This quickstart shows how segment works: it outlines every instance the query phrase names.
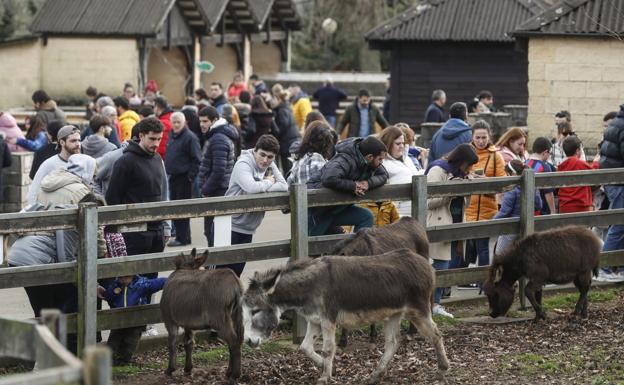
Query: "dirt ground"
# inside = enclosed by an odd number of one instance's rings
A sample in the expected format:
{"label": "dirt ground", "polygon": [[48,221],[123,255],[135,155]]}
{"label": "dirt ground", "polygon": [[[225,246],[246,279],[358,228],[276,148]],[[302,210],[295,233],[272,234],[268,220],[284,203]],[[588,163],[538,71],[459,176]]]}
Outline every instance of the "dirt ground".
{"label": "dirt ground", "polygon": [[[438,374],[433,347],[418,336],[407,335],[404,330],[401,335],[401,345],[381,383],[386,384],[573,384],[624,384],[624,287],[591,292],[589,319],[571,321],[568,315],[577,295],[561,295],[544,299],[549,319],[536,324],[532,320],[497,324],[469,322],[436,318],[443,335],[451,367],[445,374]],[[181,384],[222,384],[227,362],[227,351],[217,342],[199,344],[194,355],[195,368],[191,376],[185,376],[180,368],[171,378],[162,374],[166,361],[167,353],[165,348],[137,356],[136,365],[115,369],[114,383],[121,385]],[[279,333],[274,341],[257,350],[243,349],[243,372],[239,384],[314,384],[320,372],[303,353],[287,342],[288,335]],[[363,384],[377,363],[383,351],[383,337],[379,336],[374,344],[368,342],[365,330],[353,333],[349,347],[336,353],[334,384]],[[484,305],[450,309],[461,318],[476,317],[488,322]],[[533,317],[533,311],[524,312],[512,311],[510,317]]]}

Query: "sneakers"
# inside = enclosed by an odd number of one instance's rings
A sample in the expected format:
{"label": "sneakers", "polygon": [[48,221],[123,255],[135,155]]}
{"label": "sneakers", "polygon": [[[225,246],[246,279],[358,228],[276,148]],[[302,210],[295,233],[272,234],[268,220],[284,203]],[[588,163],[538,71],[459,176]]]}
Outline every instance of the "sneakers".
{"label": "sneakers", "polygon": [[624,276],[620,273],[611,272],[607,272],[603,270],[600,270],[598,276],[593,279],[599,282],[620,282],[624,281]]}
{"label": "sneakers", "polygon": [[142,334],[143,337],[157,336],[159,334],[156,328],[152,325],[148,325],[146,329]]}
{"label": "sneakers", "polygon": [[458,285],[457,288],[461,290],[470,289],[478,289],[479,287],[479,285],[475,283],[470,283],[472,284],[462,285]]}
{"label": "sneakers", "polygon": [[437,315],[452,318],[454,318],[454,316],[450,313],[445,310],[444,307],[438,304],[434,304],[432,311],[433,315]]}

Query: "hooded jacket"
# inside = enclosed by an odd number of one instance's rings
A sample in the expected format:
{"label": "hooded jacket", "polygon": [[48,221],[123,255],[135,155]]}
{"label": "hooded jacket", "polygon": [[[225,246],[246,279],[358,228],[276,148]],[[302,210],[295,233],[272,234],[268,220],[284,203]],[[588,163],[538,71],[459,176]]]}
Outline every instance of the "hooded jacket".
{"label": "hooded jacket", "polygon": [[600,149],[600,169],[624,167],[624,104],[622,104],[618,113],[615,118],[610,123],[605,131],[603,140]]}
{"label": "hooded jacket", "polygon": [[154,293],[162,290],[167,280],[166,278],[159,278],[149,279],[145,277],[136,275],[128,286],[123,286],[117,278],[107,286],[104,297],[111,308],[121,308],[148,304],[147,299],[150,296]]}
{"label": "hooded jacket", "polygon": [[168,139],[169,134],[172,128],[170,118],[174,111],[168,106],[163,113],[159,116],[159,120],[160,120],[164,127],[162,139],[157,149],[158,155],[159,153],[161,157],[164,161],[166,152],[166,147]]}
{"label": "hooded jacket", "polygon": [[23,133],[19,127],[16,120],[11,114],[7,113],[2,113],[0,116],[0,133],[4,134],[5,141],[9,148],[10,152],[19,152],[25,150],[21,146],[17,145],[17,140],[25,138]]}
{"label": "hooded jacket", "polygon": [[429,162],[432,162],[440,158],[453,150],[459,145],[465,143],[470,143],[472,139],[472,129],[465,121],[455,118],[451,118],[433,135],[428,158]]}
{"label": "hooded jacket", "polygon": [[[575,187],[567,187],[558,189],[559,207],[559,212],[561,213],[580,212],[589,210],[592,206],[593,196],[592,191],[590,186],[579,186]],[[574,156],[568,157],[557,167],[557,172],[566,171],[591,170],[592,168],[588,163]]]}
{"label": "hooded jacket", "polygon": [[350,138],[341,142],[336,145],[336,154],[323,168],[321,178],[322,185],[327,188],[350,193],[355,193],[355,181],[367,181],[369,186],[369,190],[377,188],[385,184],[388,179],[388,174],[385,168],[381,165],[375,169],[370,168],[364,157],[360,152],[359,144],[364,138]]}
{"label": "hooded jacket", "polygon": [[105,154],[118,148],[106,138],[102,136],[94,134],[85,138],[81,143],[81,150],[83,154],[88,155],[94,158],[99,158]]}
{"label": "hooded jacket", "polygon": [[[284,192],[288,190],[288,186],[274,161],[269,167],[275,179],[275,183],[264,179],[268,170],[262,170],[257,166],[254,155],[254,150],[250,149],[242,151],[242,152],[233,169],[228,189],[224,196],[234,196],[263,193],[268,192]],[[236,214],[232,216],[232,231],[247,234],[254,234],[257,228],[261,223],[265,213],[263,212],[253,212],[242,214]]]}
{"label": "hooded jacket", "polygon": [[224,192],[228,189],[230,180],[240,146],[240,137],[238,132],[235,127],[227,123],[225,119],[221,118],[212,126],[208,132],[204,151],[199,169],[199,180],[201,191],[203,196],[222,196]]}
{"label": "hooded jacket", "polygon": [[45,206],[57,204],[78,204],[81,199],[86,195],[92,192],[91,185],[93,181],[96,165],[96,160],[87,155],[81,154],[75,154],[69,157],[66,168],[56,169],[42,179],[40,190],[37,196],[37,202]]}
{"label": "hooded jacket", "polygon": [[136,123],[140,122],[140,117],[135,111],[131,110],[127,110],[119,116],[118,120],[121,132],[121,136],[120,141],[123,141],[131,139],[131,135],[132,129]]}
{"label": "hooded jacket", "polygon": [[169,136],[166,149],[168,155],[165,161],[165,167],[168,175],[187,175],[190,182],[195,179],[198,172],[199,166],[201,159],[201,151],[199,145],[199,139],[192,133],[188,127],[184,127],[179,134],[175,134],[172,129]]}

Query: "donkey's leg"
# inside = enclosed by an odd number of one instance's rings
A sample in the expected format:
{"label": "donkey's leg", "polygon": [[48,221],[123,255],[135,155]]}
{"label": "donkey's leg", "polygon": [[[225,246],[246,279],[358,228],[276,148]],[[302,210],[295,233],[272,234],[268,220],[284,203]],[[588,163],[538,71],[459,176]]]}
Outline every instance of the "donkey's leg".
{"label": "donkey's leg", "polygon": [[168,343],[169,357],[168,366],[164,373],[169,376],[176,370],[177,343],[177,339],[178,327],[174,325],[166,325],[167,330],[168,334]]}
{"label": "donkey's leg", "polygon": [[300,350],[301,350],[313,361],[315,365],[321,368],[323,367],[323,358],[319,354],[315,352],[314,347],[314,343],[316,339],[321,333],[321,328],[319,324],[313,323],[309,320],[307,323],[307,328],[305,336],[300,346]]}
{"label": "donkey's leg", "polygon": [[446,354],[442,336],[431,316],[430,310],[428,308],[426,314],[424,315],[416,313],[410,314],[410,319],[414,324],[422,336],[433,343],[436,351],[438,364],[438,368],[442,370],[448,370],[449,364]]}
{"label": "donkey's leg", "polygon": [[588,296],[588,292],[591,285],[591,271],[586,273],[580,274],[575,278],[574,283],[579,291],[580,295],[575,307],[574,314],[582,317],[583,318],[587,318]]}
{"label": "donkey's leg", "polygon": [[193,367],[192,360],[192,356],[194,345],[193,332],[191,329],[185,328],[184,331],[184,338],[185,356],[186,354],[185,361],[184,371],[187,375],[191,373]]}
{"label": "donkey's leg", "polygon": [[222,326],[218,331],[218,337],[228,345],[229,355],[229,360],[226,375],[230,384],[235,384],[240,376],[241,366],[241,340],[234,329],[232,319],[228,318],[222,320]]}
{"label": "donkey's leg", "polygon": [[348,345],[348,338],[350,333],[348,329],[343,327],[341,331],[341,335],[338,344],[339,347],[344,348]]}
{"label": "donkey's leg", "polygon": [[336,348],[335,340],[336,324],[326,319],[321,319],[321,327],[323,339],[323,349],[322,353],[323,363],[323,371],[321,377],[318,379],[317,384],[322,385],[328,384],[332,375],[333,361]]}
{"label": "donkey's leg", "polygon": [[373,324],[370,324],[369,338],[369,342],[375,342],[376,338],[377,338],[378,334],[375,323],[371,323]]}
{"label": "donkey's leg", "polygon": [[532,281],[528,281],[524,291],[527,298],[533,307],[535,312],[535,321],[539,321],[541,319],[546,319],[546,314],[539,303],[536,298],[536,292],[541,290],[541,285],[536,284]]}
{"label": "donkey's leg", "polygon": [[398,347],[399,343],[397,336],[398,336],[400,328],[400,323],[402,318],[402,314],[397,314],[390,317],[384,324],[384,331],[385,341],[384,352],[377,367],[369,379],[368,383],[373,384],[378,382],[380,377],[385,371],[388,364],[393,357]]}

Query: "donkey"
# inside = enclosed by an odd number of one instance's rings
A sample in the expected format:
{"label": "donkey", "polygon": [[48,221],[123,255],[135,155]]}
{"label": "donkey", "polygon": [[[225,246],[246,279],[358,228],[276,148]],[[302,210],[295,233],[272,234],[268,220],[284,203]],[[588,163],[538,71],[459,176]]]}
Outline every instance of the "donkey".
{"label": "donkey", "polygon": [[[307,320],[307,331],[300,348],[323,370],[317,384],[327,384],[331,378],[335,348],[335,333],[337,325],[352,327],[377,321],[385,320],[385,351],[377,367],[368,381],[372,384],[378,381],[398,348],[398,335],[401,319],[406,318],[414,323],[422,335],[433,342],[436,351],[439,369],[447,370],[449,366],[441,334],[431,316],[432,296],[434,288],[434,272],[428,260],[408,249],[399,249],[380,255],[363,257],[327,256],[294,263],[283,268],[255,274],[243,298],[243,309],[245,329],[245,341],[252,346],[256,346],[269,337],[277,325],[281,312],[292,309]],[[314,341],[322,333],[323,349],[321,356],[314,351]]]}
{"label": "donkey", "polygon": [[[377,255],[394,250],[400,247],[408,248],[427,259],[429,258],[429,242],[425,228],[415,219],[410,217],[401,217],[397,222],[381,227],[361,230],[352,236],[336,244],[331,253],[332,255],[361,256]],[[343,348],[347,346],[348,330],[343,328],[338,345]],[[369,340],[373,343],[377,335],[375,324],[370,324]],[[409,334],[415,332],[414,326],[410,324]]]}
{"label": "donkey", "polygon": [[233,271],[229,269],[207,270],[200,269],[204,264],[208,256],[208,250],[198,257],[194,247],[188,260],[182,253],[175,258],[176,270],[170,275],[164,287],[160,305],[161,313],[168,335],[169,362],[164,374],[171,375],[176,369],[176,352],[178,332],[178,327],[184,328],[184,340],[186,359],[184,369],[186,375],[192,372],[193,330],[213,329],[217,331],[219,338],[227,343],[229,350],[229,360],[227,375],[230,384],[235,384],[240,376],[241,366],[241,347],[243,340],[243,315],[241,306],[243,291],[243,285]]}
{"label": "donkey", "polygon": [[587,294],[592,282],[592,273],[597,276],[601,249],[600,239],[589,229],[578,226],[569,226],[563,228],[536,233],[515,242],[500,255],[495,257],[484,285],[484,290],[490,304],[490,316],[494,318],[506,314],[513,302],[516,281],[523,276],[528,280],[524,293],[535,310],[535,322],[547,317],[541,306],[542,288],[545,283],[561,284],[573,281],[580,293],[573,315],[587,318],[587,309],[588,305]]}

